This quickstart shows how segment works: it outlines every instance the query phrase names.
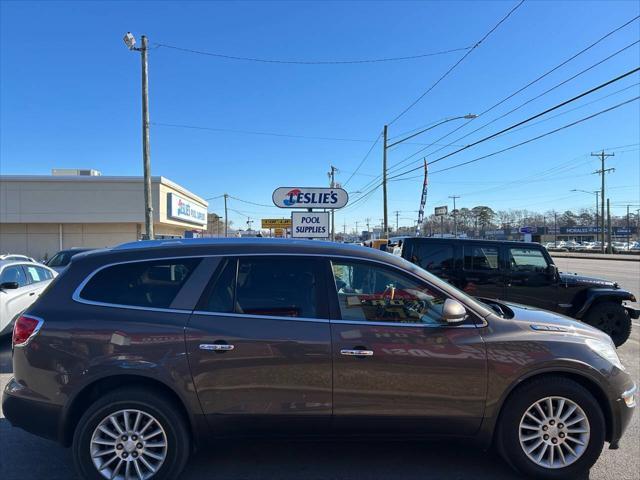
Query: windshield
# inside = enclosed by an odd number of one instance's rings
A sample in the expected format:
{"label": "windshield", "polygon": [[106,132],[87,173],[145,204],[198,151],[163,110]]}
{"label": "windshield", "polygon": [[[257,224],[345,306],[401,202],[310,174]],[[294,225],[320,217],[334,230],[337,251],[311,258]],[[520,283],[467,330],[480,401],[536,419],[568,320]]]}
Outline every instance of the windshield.
{"label": "windshield", "polygon": [[52,267],[59,267],[66,266],[69,262],[71,258],[71,254],[68,252],[59,252],[47,262],[47,266]]}

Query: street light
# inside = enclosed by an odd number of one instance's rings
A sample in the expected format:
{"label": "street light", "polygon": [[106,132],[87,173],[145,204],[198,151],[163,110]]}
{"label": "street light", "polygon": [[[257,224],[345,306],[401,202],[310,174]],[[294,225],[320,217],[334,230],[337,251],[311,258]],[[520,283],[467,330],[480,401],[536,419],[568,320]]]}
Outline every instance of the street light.
{"label": "street light", "polygon": [[[595,236],[596,240],[598,238],[599,228],[598,212],[599,204],[598,197],[600,193],[600,190],[592,191],[588,191],[580,189],[572,189],[571,192],[580,192],[590,194],[595,194],[596,204],[595,214],[596,228],[596,232]],[[603,225],[603,230],[604,228],[604,223]]]}
{"label": "street light", "polygon": [[145,232],[146,238],[150,240],[154,239],[153,210],[151,192],[151,177],[150,156],[149,133],[148,85],[148,39],[144,34],[141,38],[141,47],[136,47],[136,38],[128,31],[124,36],[123,40],[125,44],[130,51],[139,51],[141,54],[142,78],[142,133],[143,155],[143,164],[145,216]]}
{"label": "street light", "polygon": [[383,136],[383,178],[382,182],[383,190],[383,234],[385,238],[388,238],[388,222],[387,199],[387,150],[392,147],[408,140],[448,122],[463,119],[474,119],[479,116],[475,114],[470,113],[468,114],[454,117],[446,119],[428,127],[388,145],[388,125],[384,125]]}

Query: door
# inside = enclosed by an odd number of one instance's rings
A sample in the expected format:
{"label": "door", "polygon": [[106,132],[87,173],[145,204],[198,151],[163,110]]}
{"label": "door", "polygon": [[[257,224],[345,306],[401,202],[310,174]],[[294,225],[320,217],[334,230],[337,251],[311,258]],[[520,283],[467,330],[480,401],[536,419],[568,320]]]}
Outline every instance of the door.
{"label": "door", "polygon": [[0,294],[2,297],[1,303],[3,309],[0,313],[2,317],[0,320],[0,329],[4,328],[17,316],[27,308],[35,300],[36,288],[30,282],[25,271],[21,265],[9,265],[3,269],[0,279],[0,283],[11,282],[16,282],[19,288],[0,290]]}
{"label": "door", "polygon": [[557,300],[558,292],[558,287],[554,272],[548,269],[549,264],[541,249],[530,247],[505,247],[508,269],[508,278],[506,292],[506,299],[511,302],[534,306],[548,310],[558,310]]}
{"label": "door", "polygon": [[250,256],[222,259],[196,310],[191,317],[186,332],[188,358],[198,396],[213,432],[222,434],[317,429],[328,427],[332,410],[330,325],[328,318],[325,279],[321,272],[321,260],[300,256]]}
{"label": "door", "polygon": [[334,403],[334,427],[351,432],[362,430],[374,432],[405,431],[425,433],[472,434],[479,428],[483,416],[487,383],[486,356],[483,342],[472,316],[456,327],[443,324],[441,313],[446,296],[420,279],[380,263],[333,259],[331,267],[336,286],[339,320],[332,320]]}
{"label": "door", "polygon": [[463,247],[463,269],[461,283],[458,287],[470,295],[478,297],[482,297],[494,299],[505,299],[506,272],[501,268],[501,264],[498,245],[492,244],[467,244],[465,243]]}

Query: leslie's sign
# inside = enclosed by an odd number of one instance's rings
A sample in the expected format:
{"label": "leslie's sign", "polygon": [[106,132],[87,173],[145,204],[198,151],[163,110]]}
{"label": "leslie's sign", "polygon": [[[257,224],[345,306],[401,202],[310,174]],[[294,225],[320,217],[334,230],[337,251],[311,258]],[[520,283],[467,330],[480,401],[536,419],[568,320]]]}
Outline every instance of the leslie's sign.
{"label": "leslie's sign", "polygon": [[202,206],[173,193],[168,193],[168,216],[174,219],[203,226],[207,226],[207,210]]}
{"label": "leslie's sign", "polygon": [[346,191],[340,188],[316,188],[294,187],[280,187],[273,192],[272,197],[274,205],[281,208],[293,208],[338,209],[344,207],[348,201],[348,195]]}

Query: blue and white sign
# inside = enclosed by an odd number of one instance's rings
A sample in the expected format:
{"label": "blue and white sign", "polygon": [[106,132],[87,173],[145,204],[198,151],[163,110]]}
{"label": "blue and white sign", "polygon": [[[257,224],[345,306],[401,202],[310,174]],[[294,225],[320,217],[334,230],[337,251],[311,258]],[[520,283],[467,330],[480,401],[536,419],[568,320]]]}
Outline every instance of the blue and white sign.
{"label": "blue and white sign", "polygon": [[291,234],[292,238],[328,238],[330,233],[329,224],[329,212],[292,212],[291,220],[292,222]]}
{"label": "blue and white sign", "polygon": [[168,193],[168,217],[174,219],[198,225],[204,227],[207,225],[207,212],[206,208],[190,200],[188,200],[174,193]]}
{"label": "blue and white sign", "polygon": [[295,187],[279,187],[272,193],[272,201],[277,207],[282,208],[337,209],[344,207],[348,201],[348,193],[341,188],[317,188]]}
{"label": "blue and white sign", "polygon": [[519,231],[522,234],[530,234],[534,233],[534,228],[529,226],[525,226],[520,228]]}

